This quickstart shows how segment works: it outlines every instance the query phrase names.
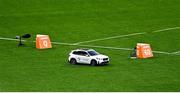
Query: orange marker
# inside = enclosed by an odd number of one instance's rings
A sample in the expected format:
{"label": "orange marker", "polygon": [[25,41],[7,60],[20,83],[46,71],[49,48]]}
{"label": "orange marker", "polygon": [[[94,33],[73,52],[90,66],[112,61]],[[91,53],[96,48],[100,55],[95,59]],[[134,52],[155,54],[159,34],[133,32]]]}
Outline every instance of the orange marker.
{"label": "orange marker", "polygon": [[37,35],[36,38],[36,48],[39,49],[45,49],[52,48],[51,42],[49,36],[47,35]]}
{"label": "orange marker", "polygon": [[138,43],[137,46],[137,58],[148,58],[153,57],[152,48],[151,50],[150,44]]}

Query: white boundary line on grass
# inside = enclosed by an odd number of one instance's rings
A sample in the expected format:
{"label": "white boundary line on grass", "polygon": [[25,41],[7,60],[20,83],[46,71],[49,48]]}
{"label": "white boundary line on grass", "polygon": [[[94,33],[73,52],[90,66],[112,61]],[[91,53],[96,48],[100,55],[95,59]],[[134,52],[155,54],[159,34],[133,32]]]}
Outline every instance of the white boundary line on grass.
{"label": "white boundary line on grass", "polygon": [[154,33],[155,33],[167,31],[171,30],[180,29],[180,27],[171,27],[173,28],[169,28],[158,30],[151,32]]}
{"label": "white boundary line on grass", "polygon": [[[79,42],[73,44],[76,45],[84,43],[88,43],[93,42],[106,40],[120,38],[124,37],[137,36],[138,35],[147,34],[147,32],[143,32],[139,33],[135,33],[124,35],[115,36],[103,38],[91,40],[90,40]],[[152,33],[155,33],[167,31],[176,29],[180,29],[180,27],[173,27],[169,28],[163,29],[152,31]]]}
{"label": "white boundary line on grass", "polygon": [[0,37],[0,40],[7,40],[14,41],[18,41],[18,39],[8,38],[6,38]]}
{"label": "white boundary line on grass", "polygon": [[78,45],[78,44],[92,42],[99,41],[111,39],[119,38],[126,37],[139,35],[144,34],[146,33],[144,32],[140,33],[135,33],[124,35],[115,36],[104,38],[91,40],[85,41],[74,43],[74,45]]}
{"label": "white boundary line on grass", "polygon": [[180,52],[180,51],[176,51],[178,52],[172,52],[172,54],[179,54]]}
{"label": "white boundary line on grass", "polygon": [[[125,48],[111,47],[101,46],[87,45],[78,45],[80,44],[90,42],[100,41],[105,40],[119,38],[133,36],[145,34],[147,34],[147,32],[142,32],[140,33],[135,33],[124,35],[122,35],[110,37],[98,39],[86,41],[74,43],[66,43],[54,42],[51,43],[55,44],[63,45],[74,46],[89,47],[99,48],[108,49],[120,50],[124,50],[128,51],[133,50],[129,48]],[[180,51],[172,52],[172,53],[161,51],[153,51],[154,53],[167,54],[175,55],[180,55],[179,52],[180,54]],[[154,31],[151,33],[155,33],[167,31],[175,29],[180,29],[180,27],[171,27],[173,28],[168,28]],[[9,38],[0,37],[0,40],[5,40],[18,41],[17,39]],[[32,42],[37,42],[35,41],[29,41]],[[25,41],[27,40],[23,40],[21,41]]]}
{"label": "white boundary line on grass", "polygon": [[[99,48],[106,49],[120,50],[130,51],[134,49],[129,48],[125,48],[113,47],[101,46],[87,45],[77,45],[65,43],[53,42],[52,41],[53,44],[66,45],[76,46],[87,47]],[[172,54],[172,53],[161,51],[153,51],[154,53],[163,54]],[[174,54],[173,53],[173,55],[174,55]]]}
{"label": "white boundary line on grass", "polygon": [[[66,43],[54,42],[50,42],[53,44],[61,45],[74,46],[87,47],[99,48],[106,49],[120,50],[130,51],[133,49],[130,48],[125,48],[111,47],[101,46],[87,45],[75,45],[72,43]],[[178,55],[180,54],[175,54],[175,52],[171,53],[162,51],[152,51],[155,53],[162,54],[174,55]],[[9,38],[0,37],[0,40],[4,40],[15,41],[19,41],[17,39]],[[28,41],[31,42],[37,42],[35,41]],[[23,40],[24,42],[27,40]],[[179,51],[178,50],[178,52],[179,52]]]}

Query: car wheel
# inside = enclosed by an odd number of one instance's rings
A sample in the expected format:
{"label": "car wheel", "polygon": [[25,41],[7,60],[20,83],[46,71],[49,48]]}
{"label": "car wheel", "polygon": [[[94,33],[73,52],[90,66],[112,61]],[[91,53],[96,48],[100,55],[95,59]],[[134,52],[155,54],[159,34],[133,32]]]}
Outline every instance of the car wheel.
{"label": "car wheel", "polygon": [[72,58],[70,61],[70,65],[71,64],[75,65],[77,63],[76,59]]}
{"label": "car wheel", "polygon": [[91,66],[96,66],[97,64],[96,60],[92,60],[91,62]]}

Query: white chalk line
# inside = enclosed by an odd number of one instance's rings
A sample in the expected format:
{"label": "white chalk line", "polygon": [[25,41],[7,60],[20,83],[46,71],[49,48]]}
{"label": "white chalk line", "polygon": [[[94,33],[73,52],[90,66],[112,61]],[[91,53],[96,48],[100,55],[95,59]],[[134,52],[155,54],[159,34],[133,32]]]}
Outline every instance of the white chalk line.
{"label": "white chalk line", "polygon": [[85,41],[74,43],[74,45],[78,45],[78,44],[92,42],[99,41],[111,39],[118,38],[126,37],[139,35],[144,34],[146,33],[144,32],[140,33],[136,33],[124,35],[115,36],[111,37],[104,38],[91,40],[87,41]]}
{"label": "white chalk line", "polygon": [[166,54],[170,54],[172,53],[160,51],[152,51],[155,53]]}
{"label": "white chalk line", "polygon": [[[12,38],[8,38],[0,37],[0,40],[4,40],[15,41],[20,41],[18,39]],[[21,41],[25,41],[27,40],[23,40]]]}
{"label": "white chalk line", "polygon": [[[103,38],[91,40],[84,41],[80,42],[74,43],[74,45],[82,44],[83,43],[87,43],[100,41],[112,39],[114,39],[126,37],[135,36],[145,34],[149,34],[146,32],[142,32],[140,33],[135,33],[124,35],[115,36]],[[171,30],[180,29],[180,27],[170,27],[172,28],[168,28],[159,30],[152,31],[152,33],[155,33],[167,31]]]}
{"label": "white chalk line", "polygon": [[172,30],[180,29],[180,27],[172,27],[174,28],[169,28],[158,30],[152,32],[152,33],[156,33],[161,32]]}
{"label": "white chalk line", "polygon": [[[113,47],[100,46],[88,45],[75,45],[72,43],[65,43],[55,42],[51,42],[52,44],[63,45],[74,46],[87,47],[97,48],[106,49],[120,50],[130,51],[134,49],[129,48],[125,48]],[[173,53],[175,52],[171,53],[162,51],[153,51],[153,53],[163,54],[174,55],[180,55],[178,54]],[[0,40],[4,40],[15,41],[19,41],[17,39],[9,38],[0,37]],[[35,42],[37,41],[26,41],[28,42]],[[23,42],[27,42],[25,41],[27,40],[23,40]]]}
{"label": "white chalk line", "polygon": [[[50,42],[53,44],[63,45],[76,46],[89,47],[101,48],[110,49],[124,50],[133,50],[129,48],[124,48],[110,47],[100,46],[86,45],[75,45],[72,43],[66,43],[54,42]],[[20,41],[18,39],[8,38],[4,38],[0,37],[0,40],[4,40],[15,41]],[[30,42],[37,42],[35,41],[27,41]],[[26,42],[26,40],[23,40],[21,41]]]}
{"label": "white chalk line", "polygon": [[179,54],[180,52],[180,51],[175,51],[177,52],[172,52],[172,54]]}

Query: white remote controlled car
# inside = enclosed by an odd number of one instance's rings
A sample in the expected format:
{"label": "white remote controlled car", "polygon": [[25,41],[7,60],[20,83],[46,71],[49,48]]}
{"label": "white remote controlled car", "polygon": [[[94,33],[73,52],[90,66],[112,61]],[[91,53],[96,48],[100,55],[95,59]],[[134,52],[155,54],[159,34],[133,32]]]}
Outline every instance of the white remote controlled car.
{"label": "white remote controlled car", "polygon": [[82,63],[83,64],[89,64],[93,66],[98,65],[104,65],[109,63],[109,57],[105,55],[100,54],[94,50],[92,49],[75,49],[77,50],[73,50],[69,55],[68,61],[72,64]]}

